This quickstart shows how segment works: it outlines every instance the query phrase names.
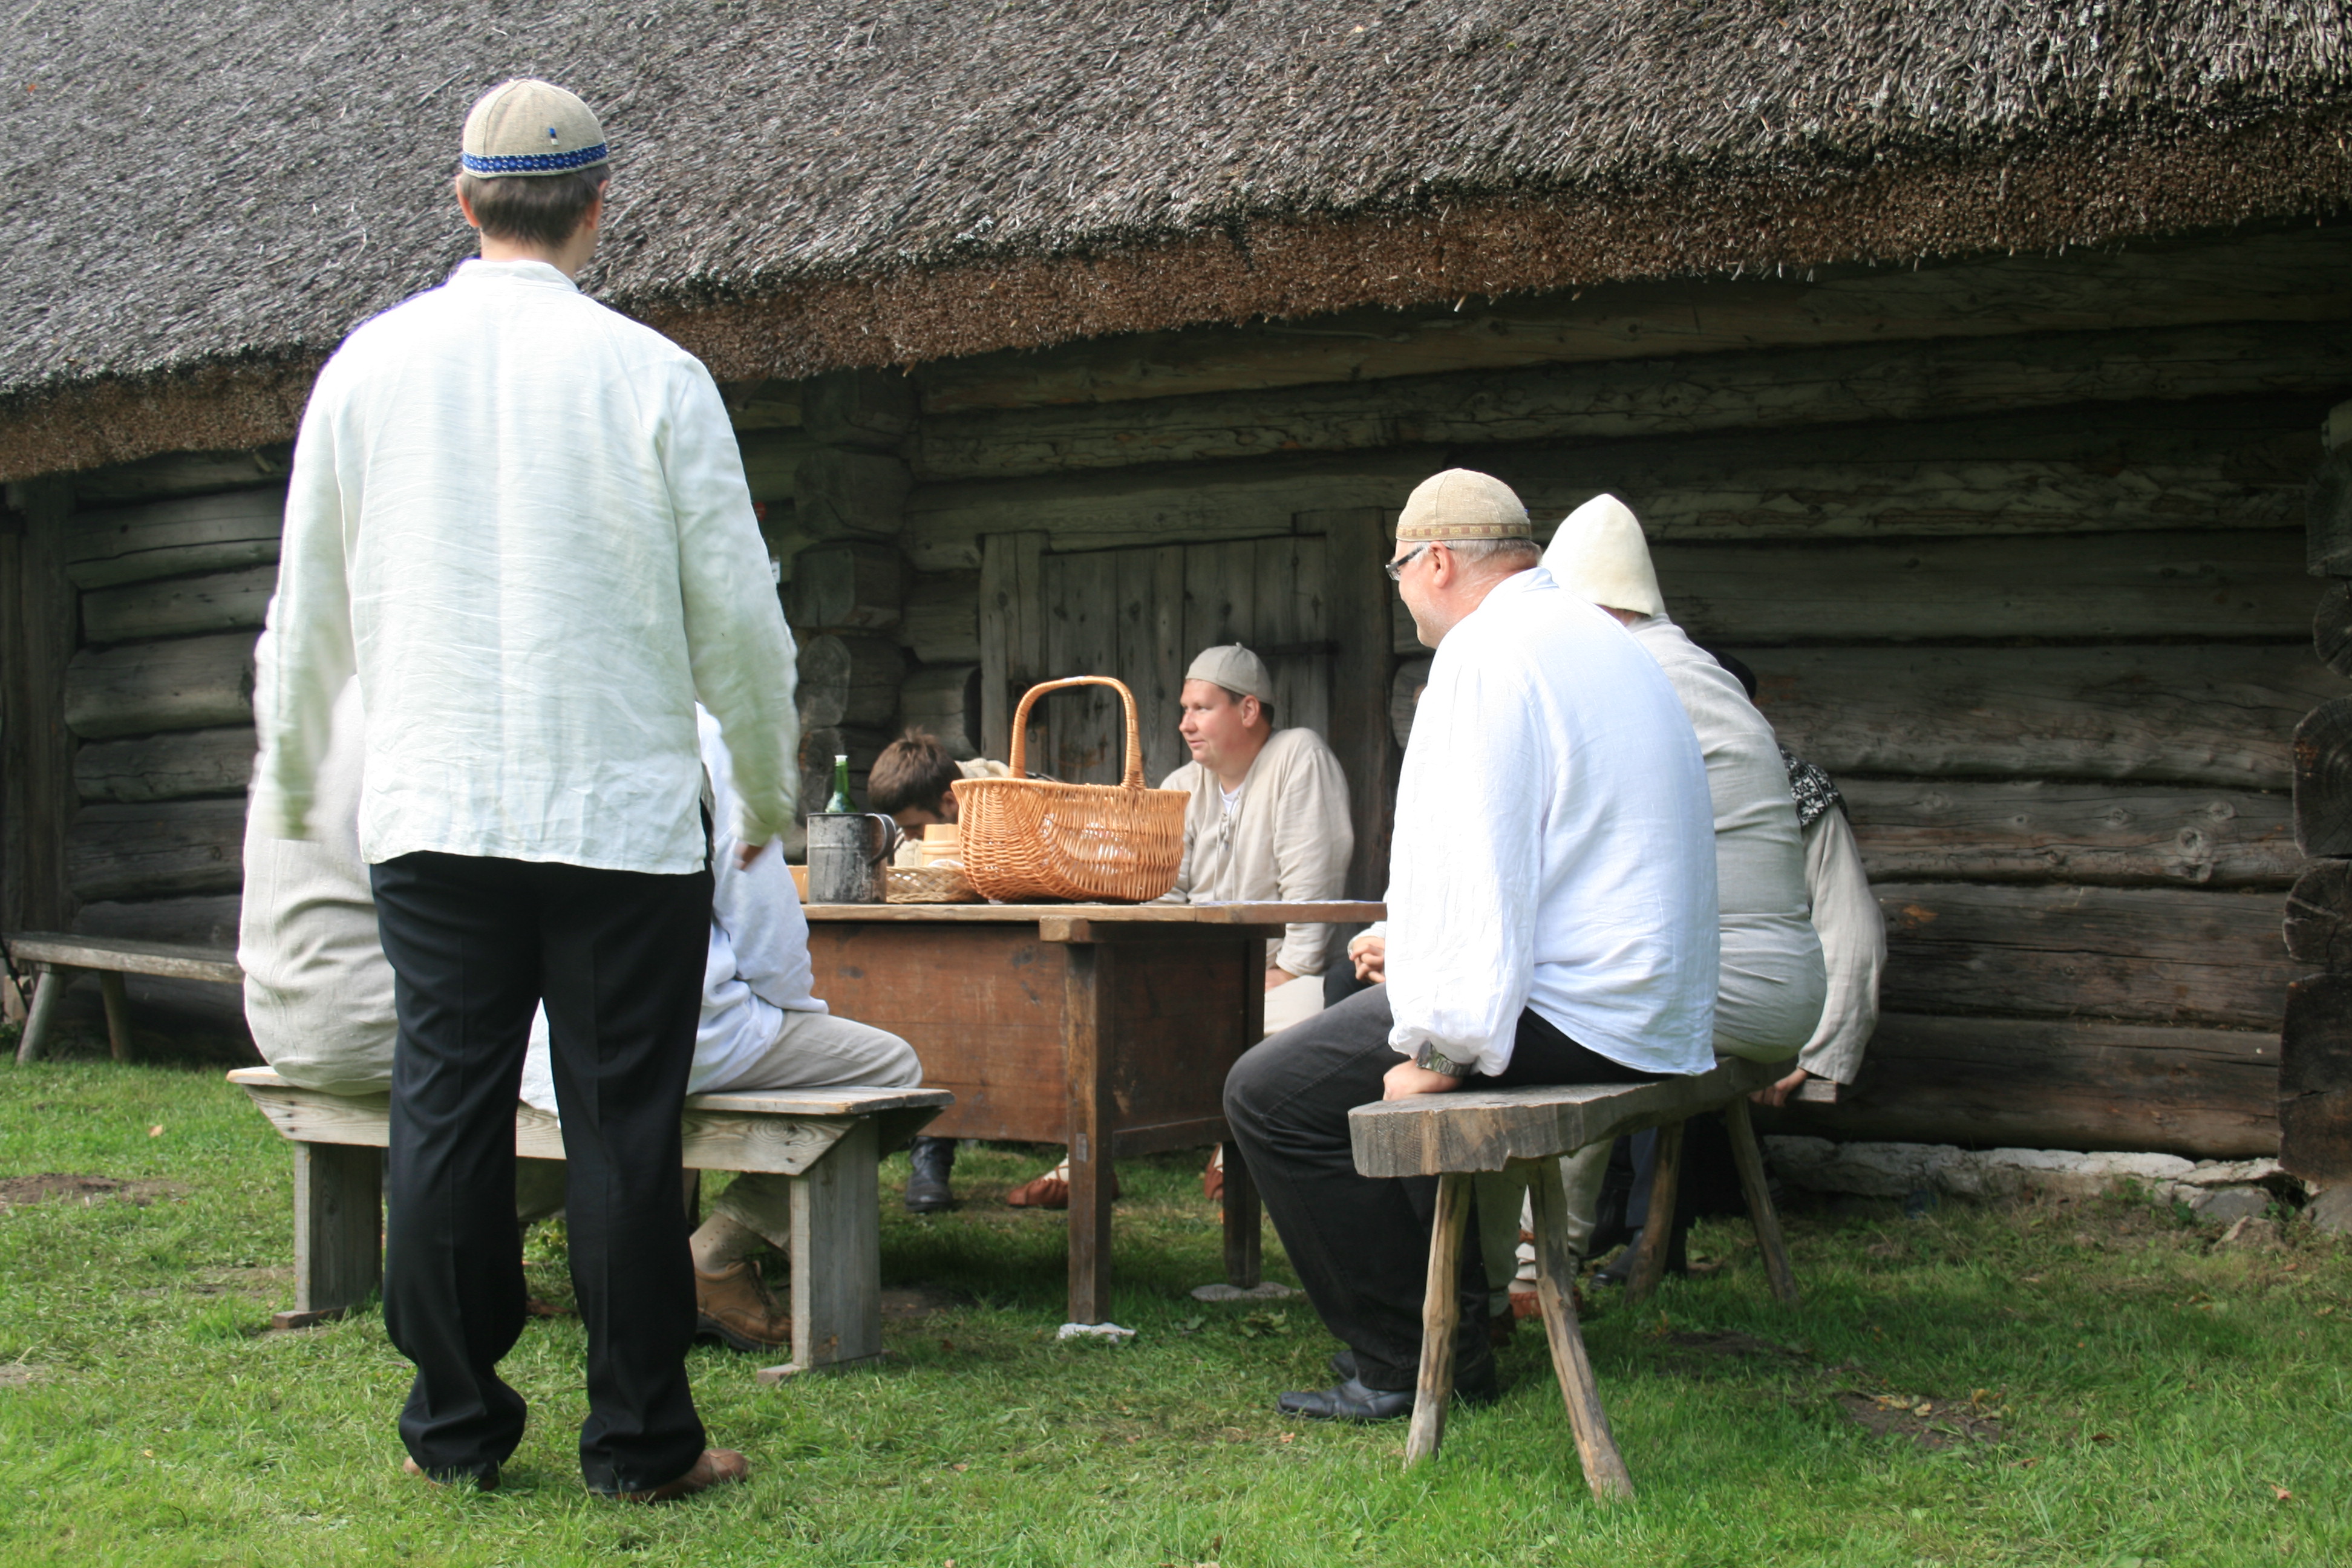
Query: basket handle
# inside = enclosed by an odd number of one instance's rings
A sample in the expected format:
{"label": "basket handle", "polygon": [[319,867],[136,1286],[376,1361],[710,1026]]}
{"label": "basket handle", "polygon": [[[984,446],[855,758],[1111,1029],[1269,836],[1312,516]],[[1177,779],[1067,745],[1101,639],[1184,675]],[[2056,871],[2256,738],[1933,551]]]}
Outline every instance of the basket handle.
{"label": "basket handle", "polygon": [[1121,787],[1139,789],[1143,788],[1142,762],[1138,710],[1131,690],[1118,679],[1105,676],[1077,676],[1044,681],[1032,687],[1018,702],[1012,728],[1010,766],[1012,778],[1025,778],[1025,729],[1030,709],[1038,697],[1053,690],[1087,685],[1107,686],[1117,691],[1125,710],[1126,745]]}

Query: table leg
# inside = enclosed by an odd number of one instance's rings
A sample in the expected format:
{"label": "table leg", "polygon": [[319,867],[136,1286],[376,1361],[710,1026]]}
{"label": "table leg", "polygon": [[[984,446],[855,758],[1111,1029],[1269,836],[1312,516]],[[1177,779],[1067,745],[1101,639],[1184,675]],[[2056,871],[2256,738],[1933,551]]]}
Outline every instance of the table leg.
{"label": "table leg", "polygon": [[273,1328],[300,1328],[338,1317],[378,1289],[382,1280],[382,1187],[383,1151],[374,1146],[299,1142],[294,1145],[295,1308],[272,1316]]}
{"label": "table leg", "polygon": [[1471,1178],[1467,1173],[1449,1172],[1439,1176],[1425,1285],[1420,1367],[1403,1462],[1408,1469],[1434,1454],[1440,1445],[1453,1391],[1456,1331],[1459,1324],[1461,1244],[1472,1195]]}
{"label": "table leg", "polygon": [[1109,1200],[1113,1126],[1108,1045],[1102,1030],[1117,954],[1116,948],[1073,942],[1066,950],[1063,1038],[1068,1099],[1067,1125],[1070,1184],[1068,1208],[1068,1321],[1090,1324],[1107,1321],[1109,1312],[1111,1206]]}
{"label": "table leg", "polygon": [[1227,1283],[1238,1289],[1248,1289],[1260,1283],[1262,1272],[1261,1202],[1238,1145],[1229,1140],[1223,1144],[1223,1242]]}
{"label": "table leg", "polygon": [[1530,1185],[1538,1268],[1538,1297],[1549,1350],[1588,1487],[1598,1501],[1629,1500],[1634,1495],[1630,1474],[1614,1442],[1574,1310],[1572,1290],[1580,1258],[1569,1237],[1568,1199],[1559,1158],[1546,1158],[1533,1163]]}
{"label": "table leg", "polygon": [[1743,1097],[1734,1100],[1727,1109],[1726,1116],[1732,1150],[1743,1193],[1766,1267],[1772,1294],[1784,1304],[1796,1305],[1800,1298],[1785,1239],[1770,1198],[1747,1100]]}
{"label": "table leg", "polygon": [[39,1058],[57,1012],[76,972],[68,967],[45,963],[39,967],[38,976],[16,1059],[23,1065]]}
{"label": "table leg", "polygon": [[1655,1163],[1648,1210],[1631,1273],[1625,1287],[1625,1300],[1630,1303],[1641,1301],[1655,1291],[1663,1278],[1675,1222],[1685,1124],[1677,1120],[1656,1128]]}
{"label": "table leg", "polygon": [[129,1062],[134,1059],[130,1016],[124,976],[118,971],[101,971],[100,976],[111,1058],[117,1062]]}

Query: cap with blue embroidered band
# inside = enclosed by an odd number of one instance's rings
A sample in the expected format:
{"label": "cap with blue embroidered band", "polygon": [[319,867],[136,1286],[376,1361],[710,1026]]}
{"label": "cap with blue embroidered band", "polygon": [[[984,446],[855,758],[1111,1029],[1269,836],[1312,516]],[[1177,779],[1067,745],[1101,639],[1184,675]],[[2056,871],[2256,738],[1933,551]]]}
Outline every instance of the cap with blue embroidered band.
{"label": "cap with blue embroidered band", "polygon": [[463,130],[461,164],[467,174],[486,178],[560,174],[609,162],[609,150],[600,122],[583,100],[561,87],[535,79],[514,79],[493,88],[472,106]]}

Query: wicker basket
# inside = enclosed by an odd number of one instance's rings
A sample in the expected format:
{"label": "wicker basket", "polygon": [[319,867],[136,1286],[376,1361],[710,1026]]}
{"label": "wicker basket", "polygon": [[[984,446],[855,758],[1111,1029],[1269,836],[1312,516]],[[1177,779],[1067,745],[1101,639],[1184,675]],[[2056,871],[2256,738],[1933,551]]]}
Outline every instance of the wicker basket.
{"label": "wicker basket", "polygon": [[[1136,704],[1129,689],[1115,679],[1086,675],[1045,682],[1032,688],[1018,703],[1012,728],[1011,777],[955,781],[965,873],[983,896],[1000,903],[1058,900],[1140,902],[1159,898],[1173,886],[1182,860],[1187,792],[1148,789],[1142,784],[1142,755]],[[1116,785],[1076,784],[1025,777],[1024,733],[1030,707],[1045,692],[1082,685],[1107,685],[1118,692],[1125,708],[1126,746],[1122,784]]]}
{"label": "wicker basket", "polygon": [[982,902],[980,892],[960,867],[950,865],[919,868],[894,867],[888,870],[887,901],[892,903],[938,904]]}

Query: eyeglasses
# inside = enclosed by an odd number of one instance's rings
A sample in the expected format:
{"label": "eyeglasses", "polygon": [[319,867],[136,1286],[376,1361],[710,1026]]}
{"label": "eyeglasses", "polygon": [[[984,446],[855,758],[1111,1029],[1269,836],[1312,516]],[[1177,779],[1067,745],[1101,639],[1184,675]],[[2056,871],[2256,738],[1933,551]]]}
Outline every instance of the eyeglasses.
{"label": "eyeglasses", "polygon": [[1404,555],[1385,564],[1384,570],[1392,582],[1400,582],[1403,570],[1415,559],[1430,548],[1432,544],[1424,542]]}

